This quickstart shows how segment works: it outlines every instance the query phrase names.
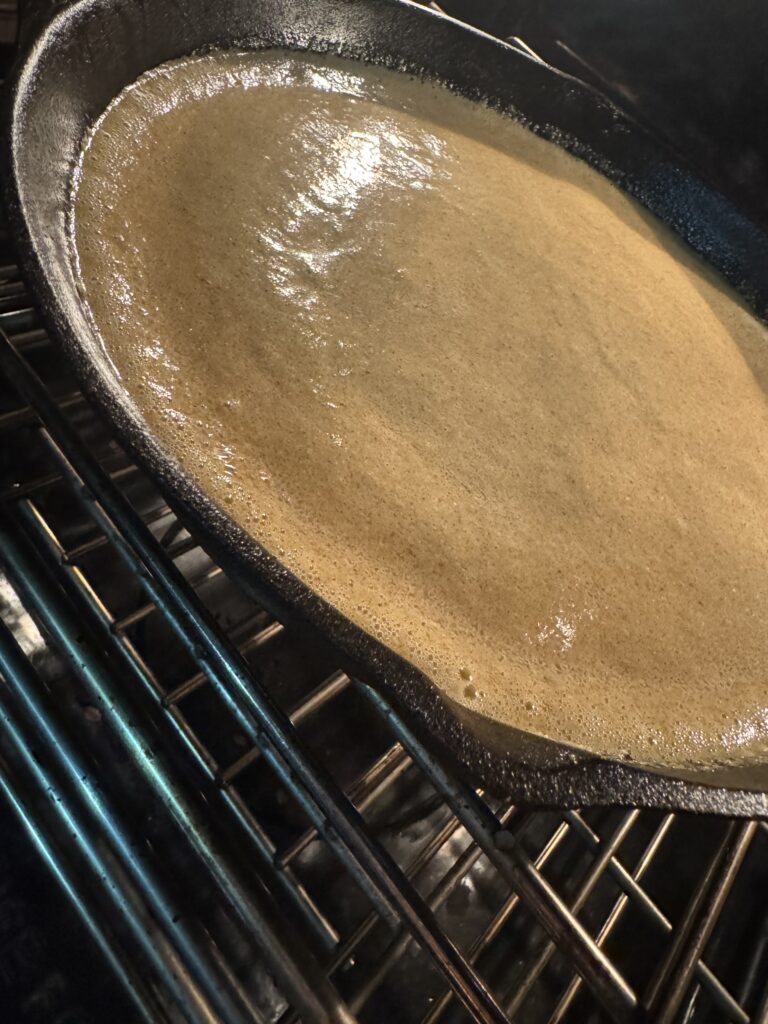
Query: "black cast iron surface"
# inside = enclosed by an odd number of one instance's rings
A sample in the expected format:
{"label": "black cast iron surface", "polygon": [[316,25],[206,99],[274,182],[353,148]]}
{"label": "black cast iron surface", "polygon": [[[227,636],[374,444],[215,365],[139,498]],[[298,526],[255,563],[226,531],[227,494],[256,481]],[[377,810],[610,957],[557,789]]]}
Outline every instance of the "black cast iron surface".
{"label": "black cast iron surface", "polygon": [[[21,66],[9,96],[7,151],[10,157],[8,197],[11,217],[24,263],[49,323],[63,340],[88,393],[108,415],[128,447],[153,474],[184,518],[204,531],[218,560],[279,616],[329,640],[343,656],[345,666],[379,686],[406,711],[416,732],[450,756],[456,767],[489,786],[521,800],[556,805],[619,803],[743,814],[765,814],[768,806],[761,779],[707,772],[700,783],[593,758],[551,743],[505,734],[500,741],[475,721],[470,730],[462,724],[423,675],[341,616],[260,547],[205,496],[156,443],[101,358],[78,297],[68,252],[65,215],[70,174],[85,129],[123,86],[157,63],[209,46],[281,46],[337,52],[437,78],[465,94],[489,100],[599,169],[669,224],[737,288],[760,316],[768,311],[768,239],[758,228],[592,90],[507,46],[449,20],[396,0],[234,3],[214,6],[201,0],[79,0],[59,12]],[[6,371],[29,397],[29,381],[4,357]]]}
{"label": "black cast iron surface", "polygon": [[[294,931],[289,958],[298,974],[318,980],[306,947],[362,1024],[435,1024],[470,1020],[455,1000],[462,979],[383,907],[372,876],[359,878],[350,855],[313,826],[299,782],[277,776],[218,696],[200,652],[186,647],[172,629],[172,606],[154,601],[154,582],[127,543],[115,494],[126,496],[161,546],[161,577],[174,564],[181,573],[173,595],[202,601],[215,617],[215,634],[239,647],[257,697],[265,688],[295,723],[288,741],[326,766],[372,845],[387,850],[413,913],[419,893],[437,917],[430,945],[447,935],[478,982],[517,1024],[628,1021],[764,1024],[768,1016],[768,918],[765,909],[768,827],[753,822],[612,808],[531,813],[462,785],[424,749],[385,699],[338,670],[337,655],[277,621],[230,580],[183,525],[83,396],[56,343],[47,335],[15,265],[15,255],[0,221],[0,325],[10,345],[42,379],[41,401],[27,405],[0,372],[0,618],[7,628],[0,629],[0,784],[38,849],[47,844],[55,878],[76,883],[68,897],[109,942],[103,962],[22,844],[5,831],[0,866],[0,995],[3,1020],[49,1024],[92,1019],[179,1021],[190,992],[173,988],[172,975],[153,975],[134,926],[146,917],[150,893],[134,892],[135,903],[115,909],[113,896],[131,889],[109,856],[110,834],[92,830],[57,768],[72,766],[50,742],[54,734],[82,767],[69,781],[84,794],[95,781],[100,802],[124,825],[137,858],[154,871],[159,890],[175,909],[166,933],[184,971],[191,961],[172,920],[203,929],[196,939],[205,978],[226,966],[225,988],[235,993],[248,1020],[296,1024],[296,992],[288,970],[284,992],[264,970],[263,956],[222,893],[168,820],[168,794],[154,793],[146,772],[159,759],[174,790],[204,798],[202,823],[244,886],[265,884]],[[109,481],[100,507],[60,448],[70,436],[73,463],[87,476],[95,460]],[[90,829],[104,874],[89,875],[72,827]],[[35,797],[21,768],[23,759],[55,787]],[[111,961],[128,985],[125,1000],[109,995]],[[8,718],[32,731],[19,749]],[[75,814],[68,828],[49,827],[61,821],[62,800]],[[491,1005],[481,999],[471,1019],[487,1021]],[[9,677],[9,659],[20,642],[23,649]],[[43,719],[29,719],[32,701]],[[130,734],[147,737],[138,750]]]}

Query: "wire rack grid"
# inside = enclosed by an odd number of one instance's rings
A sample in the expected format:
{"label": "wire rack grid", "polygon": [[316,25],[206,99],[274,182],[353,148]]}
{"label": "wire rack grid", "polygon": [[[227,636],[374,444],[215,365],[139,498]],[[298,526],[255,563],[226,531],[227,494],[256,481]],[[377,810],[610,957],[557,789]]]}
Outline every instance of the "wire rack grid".
{"label": "wire rack grid", "polygon": [[617,809],[536,813],[489,796],[452,776],[378,692],[339,669],[330,652],[274,618],[225,575],[88,403],[33,309],[5,232],[0,237],[0,567],[0,788],[132,999],[138,1021],[340,1021],[709,1021],[768,1022],[768,929],[763,897],[768,877],[765,824]]}

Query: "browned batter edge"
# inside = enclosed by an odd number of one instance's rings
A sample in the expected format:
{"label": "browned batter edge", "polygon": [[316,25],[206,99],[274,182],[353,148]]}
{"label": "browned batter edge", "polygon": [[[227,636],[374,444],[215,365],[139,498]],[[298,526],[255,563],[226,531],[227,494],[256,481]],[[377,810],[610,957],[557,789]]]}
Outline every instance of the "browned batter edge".
{"label": "browned batter edge", "polygon": [[502,722],[608,754],[665,764],[741,760],[763,754],[768,723],[766,673],[768,438],[766,330],[674,236],[592,169],[498,113],[397,73],[310,55],[231,53],[187,59],[151,71],[117,98],[89,136],[76,177],[74,242],[87,304],[121,383],[161,444],[236,521],[341,612],[425,671],[452,698]]}

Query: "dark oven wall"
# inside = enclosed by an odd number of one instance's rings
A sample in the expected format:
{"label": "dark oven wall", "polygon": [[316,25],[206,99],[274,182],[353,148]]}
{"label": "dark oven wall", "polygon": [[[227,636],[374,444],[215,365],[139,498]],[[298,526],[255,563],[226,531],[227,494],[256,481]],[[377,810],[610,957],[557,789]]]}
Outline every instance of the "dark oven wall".
{"label": "dark oven wall", "polygon": [[768,65],[764,45],[768,34],[768,5],[762,0],[520,0],[444,0],[443,10],[500,37],[518,36],[548,62],[594,85],[684,153],[695,168],[748,212],[768,226]]}

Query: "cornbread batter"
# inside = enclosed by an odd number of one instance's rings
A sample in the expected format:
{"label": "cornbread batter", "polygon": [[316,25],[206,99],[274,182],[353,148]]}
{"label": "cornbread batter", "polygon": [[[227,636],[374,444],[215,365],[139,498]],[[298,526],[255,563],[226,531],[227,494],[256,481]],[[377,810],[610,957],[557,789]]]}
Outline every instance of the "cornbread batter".
{"label": "cornbread batter", "polygon": [[274,52],[211,54],[161,66],[124,91],[92,130],[75,181],[73,244],[89,313],[125,389],[164,448],[256,539],[344,614],[418,666],[451,698],[495,720],[607,754],[666,765],[738,760],[761,753],[768,733],[768,408],[768,332],[675,237],[588,166],[497,113],[405,75],[334,59]]}

